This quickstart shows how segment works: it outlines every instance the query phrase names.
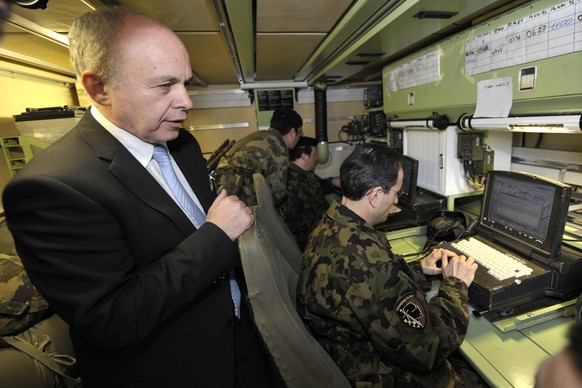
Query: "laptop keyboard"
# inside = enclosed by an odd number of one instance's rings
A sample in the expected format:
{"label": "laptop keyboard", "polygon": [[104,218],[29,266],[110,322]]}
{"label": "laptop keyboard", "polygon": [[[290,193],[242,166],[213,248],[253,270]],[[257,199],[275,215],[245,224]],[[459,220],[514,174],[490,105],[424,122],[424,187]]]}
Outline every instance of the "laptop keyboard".
{"label": "laptop keyboard", "polygon": [[487,273],[499,280],[514,278],[531,275],[533,270],[521,261],[510,255],[499,251],[472,237],[451,244],[454,248],[468,256],[472,256],[478,264],[488,269]]}

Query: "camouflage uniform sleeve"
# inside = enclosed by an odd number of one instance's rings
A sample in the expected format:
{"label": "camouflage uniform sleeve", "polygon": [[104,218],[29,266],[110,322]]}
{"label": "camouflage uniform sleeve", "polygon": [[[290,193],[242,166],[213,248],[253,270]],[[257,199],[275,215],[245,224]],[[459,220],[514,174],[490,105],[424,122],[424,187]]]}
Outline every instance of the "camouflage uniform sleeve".
{"label": "camouflage uniform sleeve", "polygon": [[324,195],[333,194],[331,193],[341,196],[342,194],[341,188],[335,186],[332,182],[334,178],[332,177],[327,178],[323,179],[318,177],[320,187],[324,194]]}
{"label": "camouflage uniform sleeve", "polygon": [[288,170],[287,183],[287,195],[280,207],[281,212],[286,222],[293,222],[297,215],[300,210],[301,205],[302,187],[300,172],[295,171],[291,166]]}
{"label": "camouflage uniform sleeve", "polygon": [[280,208],[281,213],[290,230],[295,236],[297,243],[302,251],[305,246],[309,235],[325,211],[329,206],[325,200],[319,186],[317,179],[313,174],[302,171],[291,162],[288,172],[287,196]]}
{"label": "camouflage uniform sleeve", "polygon": [[335,191],[335,187],[331,182],[332,178],[328,178],[324,179],[318,177],[320,186],[324,194],[328,194],[333,192]]}
{"label": "camouflage uniform sleeve", "polygon": [[431,286],[431,281],[427,277],[427,276],[423,274],[421,265],[419,260],[415,260],[409,263],[410,273],[409,275],[414,282],[419,285],[422,290],[426,291],[430,290]]}
{"label": "camouflage uniform sleeve", "polygon": [[264,162],[265,179],[271,189],[275,206],[281,204],[287,195],[287,172],[289,165],[289,158],[287,149],[284,142],[273,142],[268,157]]}
{"label": "camouflage uniform sleeve", "polygon": [[346,297],[358,319],[368,332],[375,349],[392,363],[406,370],[425,375],[436,366],[446,361],[447,356],[460,346],[468,325],[467,294],[467,287],[462,281],[453,279],[444,280],[438,295],[428,304],[422,289],[392,261],[375,263],[363,279],[357,279],[347,291]]}
{"label": "camouflage uniform sleeve", "polygon": [[276,205],[280,204],[286,195],[286,183],[288,164],[288,152],[282,137],[277,131],[257,131],[240,140],[233,147],[233,151],[222,157],[217,168],[216,186],[218,191],[222,188],[228,189],[229,194],[235,194],[248,205],[256,204],[254,189],[252,178],[252,173],[259,172],[263,175],[271,191]]}
{"label": "camouflage uniform sleeve", "polygon": [[290,167],[288,171],[288,181],[286,190],[287,194],[286,197],[280,206],[280,211],[290,230],[295,234],[299,231],[304,224],[303,216],[304,212],[302,208],[302,201],[304,201],[304,194],[302,189],[303,185],[302,181],[301,173],[293,170],[294,169]]}

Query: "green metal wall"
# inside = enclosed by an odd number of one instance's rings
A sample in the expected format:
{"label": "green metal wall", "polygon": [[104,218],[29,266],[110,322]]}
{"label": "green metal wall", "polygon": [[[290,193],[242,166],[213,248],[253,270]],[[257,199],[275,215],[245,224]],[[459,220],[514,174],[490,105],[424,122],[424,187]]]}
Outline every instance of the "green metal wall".
{"label": "green metal wall", "polygon": [[[434,112],[446,114],[453,123],[463,114],[470,114],[474,113],[477,96],[477,85],[478,81],[507,77],[512,77],[513,93],[513,102],[510,115],[537,114],[579,114],[582,110],[582,51],[575,52],[472,75],[468,74],[465,69],[465,44],[470,39],[511,22],[543,11],[553,6],[576,4],[578,12],[574,15],[577,20],[578,36],[582,35],[582,0],[577,0],[560,2],[555,0],[539,0],[441,41],[405,58],[386,66],[383,70],[384,112],[390,117],[407,119],[428,117]],[[409,63],[428,54],[440,52],[440,78],[432,83],[391,91],[389,89],[389,74]],[[528,91],[518,91],[518,86],[520,69],[530,66],[537,66],[537,77],[535,89]],[[410,104],[410,93],[414,93],[414,105]]]}

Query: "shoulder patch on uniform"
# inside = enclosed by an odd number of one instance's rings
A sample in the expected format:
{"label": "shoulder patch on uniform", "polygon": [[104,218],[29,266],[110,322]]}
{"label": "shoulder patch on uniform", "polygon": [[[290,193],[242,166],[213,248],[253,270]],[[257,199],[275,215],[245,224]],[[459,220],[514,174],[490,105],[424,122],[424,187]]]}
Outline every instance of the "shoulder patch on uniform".
{"label": "shoulder patch on uniform", "polygon": [[396,305],[396,311],[398,315],[402,322],[411,327],[419,329],[423,329],[426,324],[426,314],[423,305],[419,300],[414,294],[407,294],[398,301]]}

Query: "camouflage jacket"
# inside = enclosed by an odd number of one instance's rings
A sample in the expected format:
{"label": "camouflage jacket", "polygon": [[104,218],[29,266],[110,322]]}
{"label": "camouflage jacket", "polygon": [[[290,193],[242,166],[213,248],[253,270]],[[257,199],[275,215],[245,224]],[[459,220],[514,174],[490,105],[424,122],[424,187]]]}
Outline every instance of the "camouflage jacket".
{"label": "camouflage jacket", "polygon": [[28,329],[40,321],[49,317],[52,313],[47,302],[35,286],[30,280],[24,268],[19,256],[11,256],[0,253],[0,336],[9,336],[18,334]]}
{"label": "camouflage jacket", "polygon": [[326,180],[321,179],[313,172],[304,170],[299,167],[295,163],[291,162],[289,167],[287,181],[287,196],[280,208],[281,213],[286,223],[296,239],[299,248],[303,250],[310,233],[321,218],[329,206],[329,204],[325,198],[327,189]]}
{"label": "camouflage jacket", "polygon": [[442,281],[438,294],[427,302],[423,289],[427,284],[427,279],[422,273],[418,262],[409,265],[400,257],[393,255],[388,241],[383,233],[376,230],[346,207],[335,202],[330,207],[309,238],[303,257],[302,271],[298,285],[298,311],[320,342],[354,386],[390,387],[394,386],[429,387],[455,386],[455,374],[446,357],[460,346],[468,327],[467,285],[459,279],[447,278]]}
{"label": "camouflage jacket", "polygon": [[286,196],[286,189],[287,171],[289,164],[288,150],[282,136],[277,130],[271,129],[265,131],[256,131],[239,140],[219,162],[214,176],[217,192],[224,188],[231,194],[238,195],[240,199],[248,205],[257,205],[252,177],[253,173],[260,172],[264,177],[271,190],[274,202],[278,206]]}

